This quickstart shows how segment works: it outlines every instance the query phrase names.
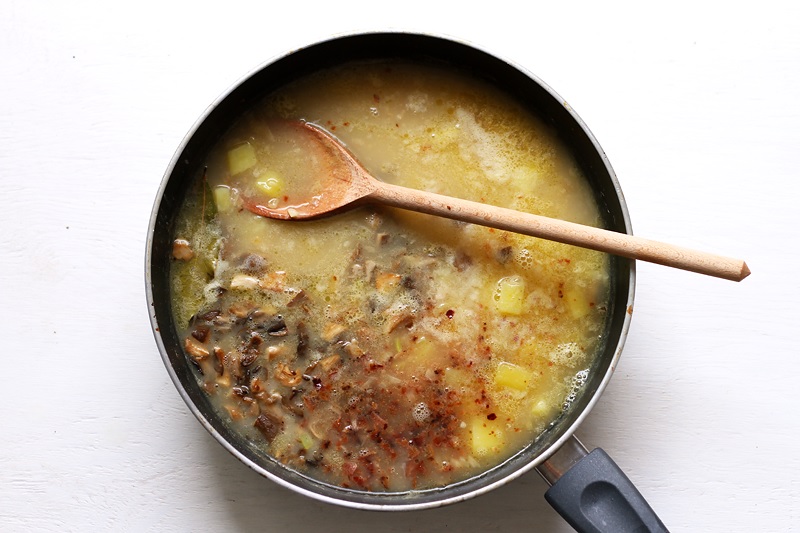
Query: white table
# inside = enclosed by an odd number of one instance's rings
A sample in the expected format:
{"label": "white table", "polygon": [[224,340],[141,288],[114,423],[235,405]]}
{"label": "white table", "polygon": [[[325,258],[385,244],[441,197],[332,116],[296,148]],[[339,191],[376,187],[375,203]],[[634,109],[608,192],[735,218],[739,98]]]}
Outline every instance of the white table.
{"label": "white table", "polygon": [[746,259],[754,274],[739,284],[640,263],[636,307],[626,349],[613,381],[578,434],[589,446],[602,446],[634,480],[667,525],[674,531],[787,531],[800,529],[799,378],[800,291],[798,241],[800,181],[800,21],[795,3],[720,4],[716,7],[671,2],[652,7],[593,2],[583,6],[553,1],[529,14],[499,0],[479,8],[437,6],[432,2],[342,2],[342,9],[297,2],[268,9],[266,2],[213,4],[30,2],[8,0],[0,4],[0,316],[3,332],[0,432],[0,530],[5,531],[570,531],[542,497],[546,486],[536,472],[468,503],[430,511],[392,514],[353,511],[309,501],[258,476],[223,450],[194,419],[168,378],[151,334],[144,294],[144,256],[147,222],[160,179],[181,138],[208,104],[252,67],[305,44],[352,30],[395,29],[439,33],[472,43],[525,67],[556,89],[589,125],[610,158],[624,190],[637,234]]}

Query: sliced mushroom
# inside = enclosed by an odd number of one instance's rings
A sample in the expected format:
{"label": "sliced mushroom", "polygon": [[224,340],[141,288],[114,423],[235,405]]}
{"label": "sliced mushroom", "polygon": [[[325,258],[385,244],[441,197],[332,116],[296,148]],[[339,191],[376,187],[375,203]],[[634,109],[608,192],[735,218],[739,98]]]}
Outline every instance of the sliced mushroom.
{"label": "sliced mushroom", "polygon": [[200,361],[208,357],[209,351],[199,342],[195,339],[190,336],[185,338],[184,345],[185,351],[190,355],[196,360]]}
{"label": "sliced mushroom", "polygon": [[254,425],[264,436],[268,442],[273,440],[283,429],[283,420],[276,416],[269,413],[261,413],[256,419]]}
{"label": "sliced mushroom", "polygon": [[333,342],[339,335],[345,331],[346,327],[342,324],[336,323],[331,322],[326,324],[323,331],[322,338],[327,342]]}
{"label": "sliced mushroom", "polygon": [[174,239],[172,249],[172,254],[175,259],[182,261],[188,261],[192,259],[195,255],[188,240],[184,239]]}
{"label": "sliced mushroom", "polygon": [[278,363],[277,366],[275,376],[279,382],[288,387],[292,387],[298,385],[302,380],[302,375],[301,373],[291,369],[286,363]]}

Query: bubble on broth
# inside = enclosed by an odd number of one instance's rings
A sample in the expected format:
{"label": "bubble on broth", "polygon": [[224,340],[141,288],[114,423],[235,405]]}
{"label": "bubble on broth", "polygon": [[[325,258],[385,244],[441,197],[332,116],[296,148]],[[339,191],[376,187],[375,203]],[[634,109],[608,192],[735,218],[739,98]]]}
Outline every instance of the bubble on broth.
{"label": "bubble on broth", "polygon": [[534,261],[533,256],[530,250],[523,248],[516,251],[515,258],[519,265],[524,268],[529,268],[533,265]]}
{"label": "bubble on broth", "polygon": [[568,365],[571,359],[576,358],[583,357],[585,353],[583,349],[576,343],[572,342],[560,344],[549,353],[549,358],[553,363],[563,365]]}
{"label": "bubble on broth", "polygon": [[588,380],[589,376],[589,370],[585,369],[579,371],[572,377],[570,390],[563,403],[562,410],[566,412],[570,408],[572,404],[578,397],[582,389]]}
{"label": "bubble on broth", "polygon": [[431,411],[427,404],[423,402],[421,402],[414,406],[412,413],[412,418],[417,422],[421,424],[429,421],[431,417]]}

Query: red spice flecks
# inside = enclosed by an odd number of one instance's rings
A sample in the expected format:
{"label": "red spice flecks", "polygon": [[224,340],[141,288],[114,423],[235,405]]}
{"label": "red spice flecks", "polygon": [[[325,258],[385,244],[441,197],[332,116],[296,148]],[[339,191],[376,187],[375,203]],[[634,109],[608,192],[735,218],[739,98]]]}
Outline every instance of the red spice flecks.
{"label": "red spice flecks", "polygon": [[425,463],[421,460],[410,459],[405,466],[405,474],[406,478],[410,479],[412,487],[415,488],[417,487],[418,477],[425,474]]}
{"label": "red spice flecks", "polygon": [[490,413],[487,417],[488,420],[495,420],[497,417],[498,416],[494,413]]}
{"label": "red spice flecks", "polygon": [[447,310],[445,314],[448,319],[452,319],[454,315],[454,310],[450,309],[448,310]]}

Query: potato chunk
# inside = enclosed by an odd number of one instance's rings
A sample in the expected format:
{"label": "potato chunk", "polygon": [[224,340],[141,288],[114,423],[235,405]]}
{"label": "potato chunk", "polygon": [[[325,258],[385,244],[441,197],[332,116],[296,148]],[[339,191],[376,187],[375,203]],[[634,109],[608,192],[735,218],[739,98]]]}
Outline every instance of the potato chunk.
{"label": "potato chunk", "polygon": [[255,166],[257,162],[255,150],[250,143],[245,142],[245,143],[240,144],[228,151],[227,156],[229,171],[231,175],[235,175],[245,171]]}
{"label": "potato chunk", "polygon": [[590,312],[591,308],[591,304],[588,298],[586,291],[578,287],[574,287],[565,291],[563,297],[568,310],[573,318],[582,318]]}
{"label": "potato chunk", "polygon": [[213,194],[214,203],[218,211],[223,212],[229,211],[232,205],[231,191],[229,187],[224,185],[214,187]]}
{"label": "potato chunk", "polygon": [[532,404],[531,413],[534,417],[545,420],[552,418],[559,407],[559,405],[544,399],[539,399]]}
{"label": "potato chunk", "polygon": [[284,191],[284,181],[275,171],[267,171],[258,176],[256,180],[256,185],[259,191],[272,198],[278,197]]}
{"label": "potato chunk", "polygon": [[473,452],[477,455],[491,455],[499,453],[503,448],[505,441],[503,432],[499,423],[485,418],[475,418],[470,425],[471,434],[472,434],[471,444]]}
{"label": "potato chunk", "polygon": [[533,380],[533,373],[524,368],[514,364],[506,362],[501,362],[497,368],[494,378],[495,385],[500,389],[513,389],[517,391],[527,391]]}
{"label": "potato chunk", "polygon": [[497,310],[501,313],[509,315],[520,315],[523,311],[525,296],[525,281],[519,276],[511,276],[502,278],[498,282],[494,294],[494,299]]}

